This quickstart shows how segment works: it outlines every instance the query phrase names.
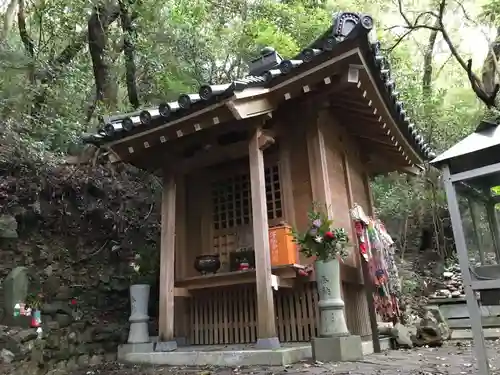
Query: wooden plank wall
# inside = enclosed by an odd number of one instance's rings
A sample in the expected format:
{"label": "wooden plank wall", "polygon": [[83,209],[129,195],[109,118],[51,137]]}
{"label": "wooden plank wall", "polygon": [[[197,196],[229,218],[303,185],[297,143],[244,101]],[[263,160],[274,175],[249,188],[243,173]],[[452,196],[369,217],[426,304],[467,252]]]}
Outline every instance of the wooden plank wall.
{"label": "wooden plank wall", "polygon": [[[256,292],[253,284],[222,288],[217,288],[194,292],[191,300],[189,332],[189,343],[193,345],[230,344],[249,343],[255,342],[257,338],[256,311]],[[308,283],[294,289],[281,289],[274,293],[278,336],[281,342],[306,342],[317,335],[317,323],[319,319],[319,312],[317,307],[318,295],[315,283]],[[351,332],[369,339],[369,332],[352,316],[356,309],[356,300],[347,297],[346,301],[347,323]],[[352,295],[352,286],[344,284],[344,291]]]}
{"label": "wooden plank wall", "polygon": [[[352,201],[362,206],[367,214],[369,201],[363,180],[364,170],[360,158],[360,145],[355,142],[340,125],[330,111],[324,110],[318,114],[318,121],[324,134],[326,142],[328,170],[331,188],[335,226],[344,227],[349,232],[352,242],[351,254],[345,262],[356,267],[361,271],[360,256],[355,242],[352,237],[354,232],[353,225],[349,212],[350,207],[348,194],[352,194]],[[344,294],[349,297],[343,299],[353,301],[346,307],[346,315],[356,327],[356,331],[371,334],[368,306],[365,291],[361,285],[344,284]],[[350,178],[351,192],[349,191],[346,179],[347,173]],[[344,155],[348,163],[343,161]]]}

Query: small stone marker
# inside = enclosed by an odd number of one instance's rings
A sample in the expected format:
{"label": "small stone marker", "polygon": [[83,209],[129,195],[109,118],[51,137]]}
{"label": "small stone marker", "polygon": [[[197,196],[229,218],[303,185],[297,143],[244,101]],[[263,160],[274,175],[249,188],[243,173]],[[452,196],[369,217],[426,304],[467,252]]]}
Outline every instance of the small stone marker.
{"label": "small stone marker", "polygon": [[7,317],[13,317],[16,311],[15,306],[18,305],[19,309],[16,313],[20,313],[20,304],[25,302],[28,292],[29,280],[28,273],[28,269],[25,267],[16,267],[8,274],[3,283],[4,295],[5,311]]}
{"label": "small stone marker", "polygon": [[17,234],[18,225],[16,220],[13,216],[7,215],[0,215],[0,238],[18,238],[18,232]]}

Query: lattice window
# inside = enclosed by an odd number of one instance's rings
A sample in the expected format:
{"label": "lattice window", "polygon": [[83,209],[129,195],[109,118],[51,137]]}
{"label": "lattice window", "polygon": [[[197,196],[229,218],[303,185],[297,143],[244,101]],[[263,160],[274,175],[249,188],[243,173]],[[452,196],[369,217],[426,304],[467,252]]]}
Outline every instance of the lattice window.
{"label": "lattice window", "polygon": [[213,213],[213,224],[215,230],[231,228],[250,223],[250,215],[251,210],[250,203],[251,199],[250,194],[250,180],[248,174],[240,174],[222,179],[215,182],[212,187]]}
{"label": "lattice window", "polygon": [[280,178],[278,165],[276,165],[265,169],[265,175],[266,195],[268,218],[269,220],[281,218],[283,216],[282,207],[282,200]]}
{"label": "lattice window", "polygon": [[[213,225],[215,230],[220,230],[250,224],[251,218],[251,190],[249,173],[244,173],[231,176],[215,181],[212,186],[213,220]],[[280,178],[278,164],[270,167],[265,168],[265,175],[266,195],[268,215],[268,220],[278,219],[283,216]]]}

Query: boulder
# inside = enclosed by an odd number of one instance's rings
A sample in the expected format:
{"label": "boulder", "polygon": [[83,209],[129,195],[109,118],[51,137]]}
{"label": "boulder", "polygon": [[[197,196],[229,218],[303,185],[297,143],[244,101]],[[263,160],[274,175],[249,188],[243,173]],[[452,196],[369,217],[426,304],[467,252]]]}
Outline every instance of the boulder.
{"label": "boulder", "polygon": [[42,305],[41,309],[41,313],[45,315],[50,315],[54,316],[59,313],[68,315],[72,315],[73,311],[67,302],[59,301],[55,301],[51,303],[46,303]]}
{"label": "boulder", "polygon": [[25,343],[29,341],[31,341],[37,338],[38,334],[37,335],[36,329],[32,328],[33,329],[25,329],[20,331],[13,336],[13,338],[21,343]]}
{"label": "boulder", "polygon": [[14,353],[13,353],[7,349],[6,350],[5,348],[0,351],[0,363],[10,363],[14,360],[15,356]]}
{"label": "boulder", "polygon": [[417,327],[417,332],[414,338],[414,344],[418,346],[427,345],[433,347],[440,346],[451,337],[451,332],[438,307],[434,306],[428,306],[426,310],[425,316],[422,318]]}
{"label": "boulder", "polygon": [[55,320],[59,325],[59,327],[64,328],[70,326],[73,321],[73,317],[70,315],[62,313],[57,313],[55,316]]}
{"label": "boulder", "polygon": [[396,323],[392,329],[391,332],[391,336],[394,337],[398,345],[398,346],[403,347],[409,348],[413,347],[413,342],[411,336],[410,330],[402,324],[400,323]]}

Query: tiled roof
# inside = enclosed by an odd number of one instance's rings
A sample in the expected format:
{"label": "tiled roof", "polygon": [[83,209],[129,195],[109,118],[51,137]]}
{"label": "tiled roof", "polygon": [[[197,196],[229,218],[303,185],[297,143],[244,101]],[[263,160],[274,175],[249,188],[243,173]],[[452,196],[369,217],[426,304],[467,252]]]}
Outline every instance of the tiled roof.
{"label": "tiled roof", "polygon": [[164,102],[158,106],[134,112],[100,118],[97,133],[84,136],[84,142],[100,145],[136,134],[151,128],[167,124],[208,106],[229,98],[235,93],[254,87],[264,88],[274,86],[294,74],[308,69],[319,61],[324,61],[337,55],[343,44],[356,41],[373,76],[385,103],[400,130],[410,144],[424,160],[433,159],[435,155],[420,133],[416,125],[412,123],[404,108],[391,73],[389,62],[382,54],[379,42],[371,43],[368,35],[373,26],[373,20],[370,16],[358,13],[342,12],[334,15],[332,25],[324,34],[292,59],[284,59],[272,48],[268,47],[264,49],[259,57],[249,63],[249,75],[229,83],[213,85],[202,85],[197,93],[181,94],[176,102]]}

